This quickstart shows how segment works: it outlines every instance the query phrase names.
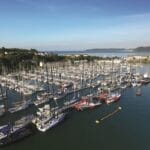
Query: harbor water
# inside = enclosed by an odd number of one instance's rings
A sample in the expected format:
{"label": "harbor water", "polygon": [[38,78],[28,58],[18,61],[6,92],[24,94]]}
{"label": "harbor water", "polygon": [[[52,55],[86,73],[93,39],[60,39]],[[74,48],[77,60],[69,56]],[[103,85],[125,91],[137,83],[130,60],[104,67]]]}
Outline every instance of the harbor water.
{"label": "harbor water", "polygon": [[77,54],[86,55],[94,56],[105,57],[116,57],[114,56],[120,57],[135,56],[150,56],[150,52],[134,52],[130,51],[118,52],[114,51],[116,52],[110,52],[112,53],[108,52],[104,52],[106,51],[92,53],[91,51],[91,53],[87,52],[78,52],[72,51],[74,52],[69,51],[63,52],[65,51],[58,51],[57,53],[61,55],[79,55]]}
{"label": "harbor water", "polygon": [[[56,127],[44,133],[37,132],[36,134],[29,137],[21,141],[0,149],[7,150],[18,150],[35,149],[40,150],[47,149],[64,150],[69,149],[76,150],[76,149],[80,150],[84,149],[89,150],[94,149],[92,150],[101,149],[106,150],[110,149],[115,150],[124,150],[128,149],[137,150],[148,150],[150,147],[149,143],[150,135],[150,122],[149,118],[150,114],[150,101],[149,97],[150,85],[146,85],[142,87],[142,96],[136,96],[135,92],[135,88],[128,88],[124,91],[120,100],[116,103],[108,105],[104,104],[101,106],[92,110],[90,110],[79,112],[72,111],[68,116],[65,121]],[[122,106],[122,110],[117,113],[113,116],[104,120],[97,125],[94,121],[114,111],[118,106]]]}

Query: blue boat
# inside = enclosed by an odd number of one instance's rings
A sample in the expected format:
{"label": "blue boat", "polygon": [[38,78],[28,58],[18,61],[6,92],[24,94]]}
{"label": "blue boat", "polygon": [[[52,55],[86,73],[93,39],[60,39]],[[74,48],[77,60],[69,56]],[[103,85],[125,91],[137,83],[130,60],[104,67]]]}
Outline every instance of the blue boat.
{"label": "blue boat", "polygon": [[[32,134],[33,132],[34,134],[34,130],[33,130],[31,121],[28,121],[24,119],[25,117],[22,119],[20,119],[19,122],[18,122],[14,125],[11,124],[11,123],[1,126],[0,127],[0,146],[4,146],[18,141]],[[24,122],[20,121],[20,120],[24,120]]]}

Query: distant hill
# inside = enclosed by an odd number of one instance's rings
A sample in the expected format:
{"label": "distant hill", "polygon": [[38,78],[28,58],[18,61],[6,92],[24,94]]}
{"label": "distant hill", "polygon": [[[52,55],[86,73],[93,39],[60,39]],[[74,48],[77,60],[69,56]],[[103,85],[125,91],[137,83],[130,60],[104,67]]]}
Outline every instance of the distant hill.
{"label": "distant hill", "polygon": [[148,47],[138,47],[132,50],[135,52],[150,52],[150,46]]}
{"label": "distant hill", "polygon": [[3,52],[12,53],[31,53],[38,52],[38,51],[34,49],[29,49],[31,50],[27,49],[15,48],[7,48],[3,47],[1,48],[0,49],[0,53],[5,53]]}
{"label": "distant hill", "polygon": [[119,52],[124,52],[127,50],[123,48],[96,48],[94,49],[88,49],[83,52],[94,53],[108,53],[106,52],[110,53]]}

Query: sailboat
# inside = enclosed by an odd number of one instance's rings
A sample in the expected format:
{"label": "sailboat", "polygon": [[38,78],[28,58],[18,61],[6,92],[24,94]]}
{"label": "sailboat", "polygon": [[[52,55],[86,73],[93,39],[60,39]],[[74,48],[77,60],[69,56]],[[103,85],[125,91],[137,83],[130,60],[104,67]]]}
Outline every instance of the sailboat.
{"label": "sailboat", "polygon": [[5,90],[3,90],[1,84],[0,87],[1,91],[0,98],[1,103],[0,106],[0,117],[4,115],[7,111],[7,91],[6,87]]}
{"label": "sailboat", "polygon": [[76,96],[75,88],[76,88],[74,84],[73,88],[74,86],[74,94],[72,99],[68,101],[64,102],[64,105],[71,105],[75,103],[79,100],[79,96],[80,95]]}
{"label": "sailboat", "polygon": [[33,127],[32,129],[31,119],[33,119],[33,116],[31,115],[27,116],[26,116],[17,121],[13,124],[9,122],[8,124],[1,126],[0,127],[0,146],[4,146],[18,141],[30,135],[34,132]]}
{"label": "sailboat", "polygon": [[13,103],[13,107],[12,107],[7,110],[11,113],[16,113],[17,112],[25,109],[28,108],[31,103],[30,100],[22,100],[24,101],[20,101]]}
{"label": "sailboat", "polygon": [[101,105],[102,103],[97,99],[95,99],[93,95],[91,89],[92,91],[92,81],[94,76],[93,73],[93,62],[92,64],[92,72],[90,73],[89,86],[89,95],[85,96],[86,97],[81,97],[80,101],[76,102],[73,106],[73,108],[74,108],[79,111],[82,110],[87,109],[91,109]]}
{"label": "sailboat", "polygon": [[[18,90],[20,91],[18,91],[20,95],[20,98],[22,98],[18,101],[13,103],[11,108],[8,109],[8,112],[12,113],[16,113],[17,112],[25,109],[29,107],[32,103],[31,99],[29,99],[25,98],[25,96],[21,90],[21,88],[20,86]],[[22,83],[23,85],[23,82]]]}
{"label": "sailboat", "polygon": [[[66,113],[62,112],[58,112],[57,110],[58,108],[57,99],[53,99],[56,105],[57,106],[52,109],[50,106],[50,103],[47,108],[49,109],[46,111],[47,113],[41,109],[40,113],[36,113],[39,115],[41,116],[37,118],[32,121],[35,125],[39,131],[44,132],[45,132],[51,128],[56,126],[57,125],[65,119]],[[49,86],[48,77],[48,71],[47,66],[46,64],[47,76],[47,82]],[[48,93],[50,89],[48,87]],[[53,79],[52,77],[52,81],[53,83]],[[51,69],[51,74],[52,72],[52,71]],[[50,68],[52,69],[52,67]]]}
{"label": "sailboat", "polygon": [[0,117],[4,115],[5,111],[5,105],[1,104],[0,107]]}
{"label": "sailboat", "polygon": [[[7,92],[6,93],[7,89],[5,87],[3,90],[2,84],[0,84],[0,100],[3,100],[7,98],[7,94],[6,96]],[[4,83],[3,86],[6,86]]]}

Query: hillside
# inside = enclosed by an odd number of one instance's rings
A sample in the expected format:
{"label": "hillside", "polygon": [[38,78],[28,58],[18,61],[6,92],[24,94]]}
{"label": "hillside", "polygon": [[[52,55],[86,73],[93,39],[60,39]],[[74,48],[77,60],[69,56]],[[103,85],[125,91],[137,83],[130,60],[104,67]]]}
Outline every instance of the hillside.
{"label": "hillside", "polygon": [[134,52],[150,52],[150,46],[148,47],[138,47],[134,49]]}

